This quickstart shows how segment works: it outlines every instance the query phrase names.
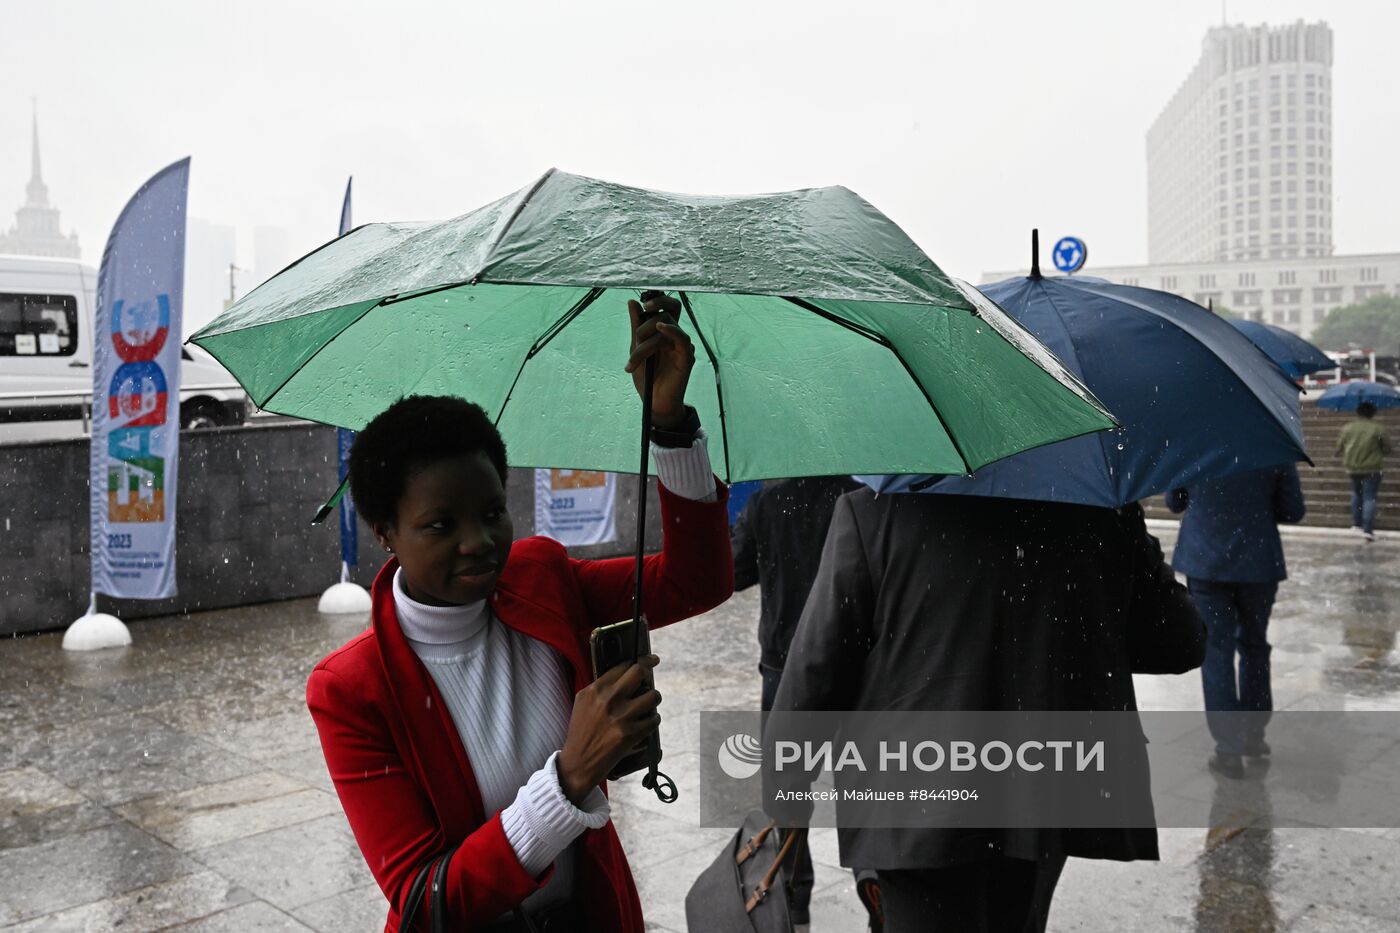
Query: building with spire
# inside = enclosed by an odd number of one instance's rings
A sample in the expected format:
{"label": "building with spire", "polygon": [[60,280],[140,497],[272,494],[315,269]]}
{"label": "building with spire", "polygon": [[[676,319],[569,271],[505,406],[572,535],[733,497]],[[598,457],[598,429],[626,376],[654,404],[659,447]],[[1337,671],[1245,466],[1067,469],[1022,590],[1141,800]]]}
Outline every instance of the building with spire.
{"label": "building with spire", "polygon": [[31,177],[26,187],[26,201],[16,212],[16,221],[6,233],[0,233],[0,254],[10,254],[79,259],[81,252],[76,232],[71,232],[66,236],[60,231],[59,210],[49,204],[47,187],[42,178],[36,107],[33,120]]}

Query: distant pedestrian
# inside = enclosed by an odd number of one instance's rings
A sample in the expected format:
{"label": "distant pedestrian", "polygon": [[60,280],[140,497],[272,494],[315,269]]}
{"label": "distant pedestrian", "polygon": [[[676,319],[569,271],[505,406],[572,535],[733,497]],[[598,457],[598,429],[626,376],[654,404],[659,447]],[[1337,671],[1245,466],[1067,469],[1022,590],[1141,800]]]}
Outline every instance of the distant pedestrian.
{"label": "distant pedestrian", "polygon": [[[761,710],[771,711],[791,642],[819,566],[835,502],[841,495],[860,487],[850,476],[817,476],[772,481],[750,496],[731,532],[736,592],[758,584],[760,591],[758,638],[760,646]],[[791,865],[791,917],[795,926],[807,925],[814,873],[809,849],[802,843]]]}
{"label": "distant pedestrian", "polygon": [[1173,568],[1188,577],[1188,588],[1208,631],[1206,654],[1201,670],[1207,720],[1217,748],[1209,766],[1217,773],[1236,779],[1244,777],[1243,756],[1262,757],[1270,752],[1264,735],[1272,704],[1270,654],[1267,629],[1279,582],[1286,578],[1285,560],[1277,523],[1298,523],[1307,511],[1296,466],[1290,465],[1243,472],[1169,491],[1166,504],[1174,512],[1185,512],[1172,560]]}
{"label": "distant pedestrian", "polygon": [[1391,450],[1385,429],[1375,422],[1376,406],[1369,402],[1361,402],[1357,408],[1357,418],[1341,430],[1335,452],[1342,454],[1344,468],[1350,477],[1352,490],[1351,501],[1353,530],[1361,531],[1366,541],[1374,541],[1374,525],[1378,492],[1381,481],[1384,456]]}

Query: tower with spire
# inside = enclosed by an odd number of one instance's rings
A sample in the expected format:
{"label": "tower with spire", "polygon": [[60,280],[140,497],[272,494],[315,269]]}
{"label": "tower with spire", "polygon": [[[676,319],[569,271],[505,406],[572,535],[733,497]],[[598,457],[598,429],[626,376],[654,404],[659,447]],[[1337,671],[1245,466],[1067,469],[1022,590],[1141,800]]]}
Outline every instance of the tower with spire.
{"label": "tower with spire", "polygon": [[26,202],[16,212],[16,220],[7,233],[0,234],[0,253],[78,259],[81,253],[76,232],[62,234],[59,221],[60,211],[48,203],[48,188],[42,179],[36,103],[33,116],[31,177],[26,187]]}

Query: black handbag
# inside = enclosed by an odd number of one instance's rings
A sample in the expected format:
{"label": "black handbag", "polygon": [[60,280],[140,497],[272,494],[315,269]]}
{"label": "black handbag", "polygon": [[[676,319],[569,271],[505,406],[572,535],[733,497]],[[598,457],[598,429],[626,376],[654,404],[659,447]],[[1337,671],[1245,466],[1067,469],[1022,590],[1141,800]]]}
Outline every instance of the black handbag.
{"label": "black handbag", "polygon": [[[448,933],[446,895],[446,875],[448,866],[457,848],[453,845],[439,858],[430,860],[420,868],[413,881],[404,905],[399,927],[399,933],[411,933],[414,922],[425,897],[431,898],[431,933]],[[538,928],[523,908],[517,907],[513,912],[516,928],[527,933],[538,933]]]}
{"label": "black handbag", "polygon": [[715,860],[697,879],[687,894],[685,903],[688,929],[693,933],[792,933],[786,884],[779,884],[779,872],[798,844],[805,842],[806,829],[786,830],[779,846],[777,826],[759,809],[749,813],[740,829]]}

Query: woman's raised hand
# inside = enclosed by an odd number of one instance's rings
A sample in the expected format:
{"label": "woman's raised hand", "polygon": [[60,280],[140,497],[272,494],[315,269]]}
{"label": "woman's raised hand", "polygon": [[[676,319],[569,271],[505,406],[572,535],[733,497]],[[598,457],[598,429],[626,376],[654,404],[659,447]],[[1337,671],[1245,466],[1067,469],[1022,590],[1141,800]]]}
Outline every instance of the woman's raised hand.
{"label": "woman's raised hand", "polygon": [[683,306],[677,299],[658,293],[652,293],[644,304],[629,299],[628,308],[632,330],[630,355],[625,370],[631,374],[640,397],[644,391],[645,363],[650,356],[657,360],[653,393],[653,424],[664,430],[678,427],[685,419],[685,391],[696,358],[692,341],[678,323]]}

